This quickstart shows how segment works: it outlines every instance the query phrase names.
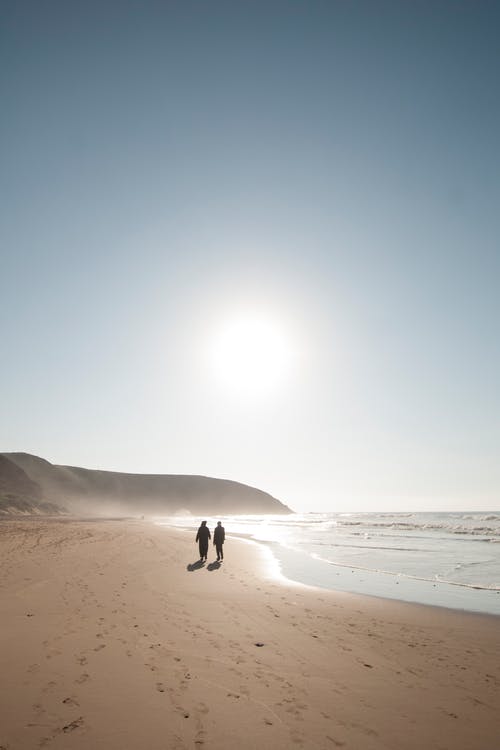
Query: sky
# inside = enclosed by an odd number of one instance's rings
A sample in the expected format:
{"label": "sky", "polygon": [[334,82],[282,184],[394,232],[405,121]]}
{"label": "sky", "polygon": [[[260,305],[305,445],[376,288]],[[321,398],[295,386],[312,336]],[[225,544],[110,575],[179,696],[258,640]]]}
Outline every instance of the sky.
{"label": "sky", "polygon": [[0,230],[0,450],[31,452],[57,464],[142,473],[200,474],[237,480],[267,491],[297,511],[480,510],[500,509],[500,170],[499,3],[486,0],[394,0],[138,1],[96,2],[2,0],[0,7],[0,196],[2,211]]}

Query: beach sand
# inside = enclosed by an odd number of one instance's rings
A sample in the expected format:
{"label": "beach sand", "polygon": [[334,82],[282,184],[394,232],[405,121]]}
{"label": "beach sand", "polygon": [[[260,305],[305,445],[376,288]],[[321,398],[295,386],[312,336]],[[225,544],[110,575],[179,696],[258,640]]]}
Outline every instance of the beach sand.
{"label": "beach sand", "polygon": [[306,748],[494,750],[500,738],[500,621],[496,618],[308,588],[270,578],[265,554],[259,546],[228,538],[223,565],[213,568],[214,548],[210,547],[208,567],[191,568],[198,556],[193,534],[156,526],[146,521],[23,520],[0,521],[0,671],[1,677],[0,750],[63,749],[141,750]]}

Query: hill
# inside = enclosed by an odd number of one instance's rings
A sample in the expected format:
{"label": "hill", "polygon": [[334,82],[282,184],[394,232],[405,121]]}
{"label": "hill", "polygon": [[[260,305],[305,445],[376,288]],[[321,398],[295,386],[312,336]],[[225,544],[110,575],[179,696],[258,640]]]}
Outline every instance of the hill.
{"label": "hill", "polygon": [[148,475],[123,473],[55,465],[39,457],[24,453],[2,453],[0,457],[20,470],[28,482],[34,501],[37,497],[39,502],[52,502],[77,514],[104,516],[129,515],[167,515],[185,511],[198,515],[227,514],[257,514],[290,513],[290,509],[275,498],[263,491],[235,481],[192,475]]}
{"label": "hill", "polygon": [[39,484],[32,480],[17,464],[0,453],[0,515],[25,514],[57,514],[63,511],[63,508],[44,500],[42,490]]}

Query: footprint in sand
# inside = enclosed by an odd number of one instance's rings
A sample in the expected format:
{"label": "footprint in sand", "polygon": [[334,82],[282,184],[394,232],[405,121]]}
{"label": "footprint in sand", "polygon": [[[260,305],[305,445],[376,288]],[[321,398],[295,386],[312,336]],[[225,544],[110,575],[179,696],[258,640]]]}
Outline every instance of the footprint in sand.
{"label": "footprint in sand", "polygon": [[83,717],[80,717],[66,725],[62,728],[62,732],[67,733],[69,733],[77,729],[83,725]]}
{"label": "footprint in sand", "polygon": [[304,747],[304,739],[302,735],[298,732],[294,730],[292,730],[290,734],[291,740],[295,745],[299,745],[300,747]]}
{"label": "footprint in sand", "polygon": [[79,705],[78,701],[74,698],[72,697],[68,697],[62,700],[63,704],[74,707],[75,706],[79,706]]}
{"label": "footprint in sand", "polygon": [[56,649],[50,649],[48,653],[45,656],[46,659],[49,660],[60,655],[61,655],[61,651],[60,651]]}
{"label": "footprint in sand", "polygon": [[335,747],[344,747],[346,743],[336,740],[327,734],[326,739],[333,743]]}
{"label": "footprint in sand", "polygon": [[57,687],[57,683],[54,681],[49,681],[45,686],[43,689],[43,693],[45,693],[49,692],[55,688]]}

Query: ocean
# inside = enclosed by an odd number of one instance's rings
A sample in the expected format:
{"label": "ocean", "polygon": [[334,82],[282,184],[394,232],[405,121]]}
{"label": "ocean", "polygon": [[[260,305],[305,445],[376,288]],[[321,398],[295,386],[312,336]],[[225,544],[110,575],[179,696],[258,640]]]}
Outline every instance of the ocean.
{"label": "ocean", "polygon": [[[450,513],[314,513],[267,516],[230,516],[206,517],[211,530],[220,519],[226,529],[226,560],[230,561],[230,537],[237,536],[265,545],[273,555],[282,576],[298,583],[329,589],[477,612],[500,615],[500,512]],[[155,520],[159,523],[182,528],[197,529],[199,518],[175,516]]]}

